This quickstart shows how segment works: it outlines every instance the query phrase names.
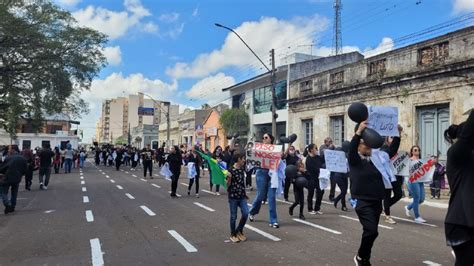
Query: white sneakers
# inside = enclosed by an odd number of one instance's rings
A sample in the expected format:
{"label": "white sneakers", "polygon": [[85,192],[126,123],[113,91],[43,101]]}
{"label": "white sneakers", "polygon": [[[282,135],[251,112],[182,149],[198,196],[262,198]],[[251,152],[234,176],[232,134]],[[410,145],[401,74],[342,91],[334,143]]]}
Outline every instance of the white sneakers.
{"label": "white sneakers", "polygon": [[405,208],[405,213],[407,217],[412,217],[411,213],[411,209],[410,211],[407,206],[403,207]]}
{"label": "white sneakers", "polygon": [[414,221],[416,222],[414,223],[426,223],[426,219],[425,221],[421,216],[417,218],[416,217]]}
{"label": "white sneakers", "polygon": [[394,220],[393,219],[391,216],[385,216],[385,222],[391,224],[396,224],[396,221]]}

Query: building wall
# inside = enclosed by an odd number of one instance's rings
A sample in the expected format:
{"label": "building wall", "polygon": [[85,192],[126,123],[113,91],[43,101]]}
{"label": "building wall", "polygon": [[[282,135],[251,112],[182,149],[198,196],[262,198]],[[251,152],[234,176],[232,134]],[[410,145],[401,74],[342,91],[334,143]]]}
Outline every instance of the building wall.
{"label": "building wall", "polygon": [[[173,145],[178,145],[180,142],[181,136],[178,121],[171,121],[170,126],[170,144]],[[159,127],[159,135],[158,133],[160,145],[167,140],[167,124],[165,123],[161,123]]]}
{"label": "building wall", "polygon": [[112,144],[118,138],[125,135],[126,137],[128,130],[128,122],[127,124],[128,116],[128,108],[127,99],[123,97],[119,97],[111,100],[110,105],[110,136]]}
{"label": "building wall", "polygon": [[[218,112],[214,110],[212,110],[212,111],[205,122],[204,123],[203,127],[205,134],[206,139],[203,147],[207,148],[212,152],[218,146],[225,147],[228,143],[225,132],[222,128],[219,122],[219,120],[220,116]],[[209,130],[213,128],[217,128],[217,135],[212,135],[208,134]],[[206,147],[206,143],[207,143],[207,147]]]}

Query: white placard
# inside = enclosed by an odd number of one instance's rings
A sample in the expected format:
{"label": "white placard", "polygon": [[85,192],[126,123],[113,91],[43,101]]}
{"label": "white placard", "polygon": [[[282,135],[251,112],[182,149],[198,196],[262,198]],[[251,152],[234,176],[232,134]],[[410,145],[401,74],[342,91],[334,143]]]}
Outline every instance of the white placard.
{"label": "white placard", "polygon": [[428,160],[427,160],[410,161],[409,171],[410,173],[409,182],[412,183],[417,183],[424,182],[422,183],[430,182],[432,181],[435,169],[435,164],[434,160],[430,159]]}
{"label": "white placard", "polygon": [[276,170],[281,160],[282,152],[282,145],[275,145],[259,143],[256,142],[251,149],[247,150],[247,163],[255,167],[263,168],[272,170]]}
{"label": "white placard", "polygon": [[398,127],[398,108],[396,107],[372,106],[368,106],[369,115],[368,120],[368,127],[373,129],[377,132],[382,136],[399,136]]}
{"label": "white placard", "polygon": [[393,157],[391,159],[392,166],[394,167],[394,175],[401,176],[409,176],[409,163],[410,161],[408,152],[400,151]]}
{"label": "white placard", "polygon": [[326,169],[330,171],[330,172],[347,173],[348,166],[346,156],[344,151],[339,151],[326,149],[325,151],[324,149],[324,156],[326,165]]}

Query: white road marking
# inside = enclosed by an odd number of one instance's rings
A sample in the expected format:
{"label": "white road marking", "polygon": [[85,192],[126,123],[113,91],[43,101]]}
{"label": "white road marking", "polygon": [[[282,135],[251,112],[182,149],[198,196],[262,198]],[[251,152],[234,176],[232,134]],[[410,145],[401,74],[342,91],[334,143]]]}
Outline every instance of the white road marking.
{"label": "white road marking", "polygon": [[85,178],[83,177],[82,175],[80,178],[81,180]]}
{"label": "white road marking", "polygon": [[196,202],[194,202],[194,204],[206,210],[211,212],[215,212],[215,210],[200,203]]}
{"label": "white road marking", "polygon": [[214,192],[203,189],[200,190],[202,191],[209,194],[216,195],[216,193]]}
{"label": "white road marking", "polygon": [[[430,201],[427,201],[425,200],[422,205],[431,207],[443,209],[447,209],[448,208],[448,204],[446,203],[442,203]],[[400,200],[407,203],[411,203],[413,201],[410,199],[404,198]]]}
{"label": "white road marking", "polygon": [[84,185],[85,183],[85,181],[81,181],[81,185]]}
{"label": "white road marking", "polygon": [[111,183],[115,183],[115,182],[112,178],[110,181]]}
{"label": "white road marking", "polygon": [[81,177],[83,174],[81,171],[80,173]]}
{"label": "white road marking", "polygon": [[152,186],[159,188],[162,188],[160,186],[156,184],[152,184]]}
{"label": "white road marking", "polygon": [[129,174],[129,172],[127,171],[124,172],[127,174]]}
{"label": "white road marking", "polygon": [[[339,215],[340,217],[351,220],[359,222],[359,219],[343,215]],[[388,229],[391,230],[394,228],[392,227],[387,226],[383,225],[379,225],[381,224],[377,225],[382,228]]]}
{"label": "white road marking", "polygon": [[408,222],[413,223],[414,223],[427,226],[433,227],[437,227],[436,225],[427,223],[417,223],[413,220],[399,217],[395,216],[390,216],[394,219]]}
{"label": "white road marking", "polygon": [[117,188],[121,190],[123,190],[123,187],[119,185],[116,185]]}
{"label": "white road marking", "polygon": [[100,242],[98,238],[96,238],[90,240],[91,249],[92,261],[92,265],[95,266],[100,266],[104,265],[103,254],[102,249],[101,251],[101,246]]}
{"label": "white road marking", "polygon": [[109,178],[111,177],[107,175],[104,177]]}
{"label": "white road marking", "polygon": [[322,201],[322,203],[329,205],[333,205],[335,204],[327,201]]}
{"label": "white road marking", "polygon": [[103,175],[105,175],[105,172],[102,172]]}
{"label": "white road marking", "polygon": [[310,222],[304,221],[300,219],[293,218],[294,221],[311,226],[312,227],[320,229],[331,233],[339,235],[342,234],[341,232],[325,227],[315,224]]}
{"label": "white road marking", "polygon": [[86,192],[87,191],[86,187],[82,187],[82,192]]}
{"label": "white road marking", "polygon": [[278,202],[284,203],[290,205],[293,203],[285,201],[284,200],[276,199],[277,203]]}
{"label": "white road marking", "polygon": [[92,211],[90,210],[86,210],[85,215],[86,213],[86,218],[87,222],[92,222],[94,221],[94,217]]}
{"label": "white road marking", "polygon": [[89,203],[89,199],[88,196],[83,196],[83,203]]}
{"label": "white road marking", "polygon": [[426,260],[428,261],[423,261],[423,265],[424,264],[432,266],[439,266],[443,265],[435,262],[430,261]]}
{"label": "white road marking", "polygon": [[186,240],[178,233],[174,230],[168,230],[168,233],[172,236],[185,248],[187,252],[197,252],[197,249],[191,244]]}
{"label": "white road marking", "polygon": [[127,193],[124,194],[130,199],[135,199],[131,194]]}
{"label": "white road marking", "polygon": [[181,185],[183,185],[187,187],[189,187],[189,185],[185,183],[181,183]]}
{"label": "white road marking", "polygon": [[122,168],[120,171],[124,172],[124,170]]}
{"label": "white road marking", "polygon": [[133,177],[138,177],[136,175],[132,174]]}
{"label": "white road marking", "polygon": [[48,211],[45,211],[43,212],[48,214],[53,212],[56,210],[46,210]]}
{"label": "white road marking", "polygon": [[155,216],[156,214],[147,207],[143,205],[139,207],[141,207],[149,216]]}
{"label": "white road marking", "polygon": [[159,177],[159,175],[158,174],[154,174],[154,176]]}
{"label": "white road marking", "polygon": [[245,227],[246,228],[255,232],[273,241],[280,241],[281,239],[263,231],[250,225],[246,224]]}
{"label": "white road marking", "polygon": [[147,180],[143,178],[140,178],[141,181],[147,182]]}

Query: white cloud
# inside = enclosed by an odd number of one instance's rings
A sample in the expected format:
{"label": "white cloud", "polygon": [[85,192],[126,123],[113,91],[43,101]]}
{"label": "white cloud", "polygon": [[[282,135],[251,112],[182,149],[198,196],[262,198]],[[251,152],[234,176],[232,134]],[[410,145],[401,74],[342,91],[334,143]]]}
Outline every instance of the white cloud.
{"label": "white cloud", "polygon": [[196,7],[193,11],[192,15],[193,17],[197,17],[199,14],[199,5],[197,6]]}
{"label": "white cloud", "polygon": [[169,13],[163,14],[159,16],[159,20],[164,22],[167,23],[171,23],[175,22],[179,19],[180,15],[179,13],[173,12],[174,13]]}
{"label": "white cloud", "polygon": [[[95,29],[108,35],[110,39],[116,39],[121,37],[127,33],[130,28],[141,25],[141,21],[142,19],[151,15],[151,13],[143,6],[139,0],[125,0],[124,4],[125,10],[121,11],[113,11],[100,7],[88,6],[84,9],[81,9],[72,13],[74,17],[80,25],[86,26]],[[150,24],[146,27],[150,29]]]}
{"label": "white cloud", "polygon": [[175,39],[182,33],[184,29],[185,23],[182,23],[178,25],[171,29],[165,33],[165,36],[169,37],[173,39]]}
{"label": "white cloud", "polygon": [[373,48],[366,48],[364,51],[364,53],[365,57],[369,57],[389,51],[393,49],[394,47],[394,43],[392,39],[388,37],[384,37],[377,47],[372,49]]}
{"label": "white cloud", "polygon": [[121,52],[120,46],[114,46],[110,47],[105,47],[103,51],[109,65],[115,66],[120,65],[121,61],[122,61]]}
{"label": "white cloud", "polygon": [[146,22],[148,23],[143,24],[142,31],[150,33],[153,33],[158,31],[158,25],[154,24],[156,23],[150,22]]}
{"label": "white cloud", "polygon": [[[280,20],[276,18],[268,17],[263,17],[258,21],[245,22],[235,29],[239,34],[254,50],[259,55],[264,59],[268,58],[268,51],[272,48],[286,47],[291,43],[311,43],[316,35],[326,29],[328,23],[328,19],[316,15],[308,18],[300,17],[290,20]],[[167,69],[167,74],[174,78],[183,78],[187,77],[198,78],[204,77],[216,72],[225,67],[232,66],[237,66],[241,67],[250,64],[254,64],[256,59],[239,39],[233,33],[228,33],[223,45],[218,49],[211,52],[198,55],[192,62],[178,62],[174,66]],[[215,30],[225,30],[216,28]],[[279,59],[277,56],[277,65]]]}
{"label": "white cloud", "polygon": [[463,12],[467,12],[474,11],[474,1],[472,0],[454,0],[454,4],[453,9],[455,13]]}
{"label": "white cloud", "polygon": [[192,86],[191,89],[186,92],[186,95],[192,99],[202,100],[206,100],[210,104],[218,102],[224,99],[229,96],[227,92],[222,92],[222,89],[233,85],[236,83],[234,78],[223,73],[218,73],[218,74],[204,78],[199,81]]}
{"label": "white cloud", "polygon": [[73,7],[75,6],[83,0],[56,0],[59,5],[67,7]]}

